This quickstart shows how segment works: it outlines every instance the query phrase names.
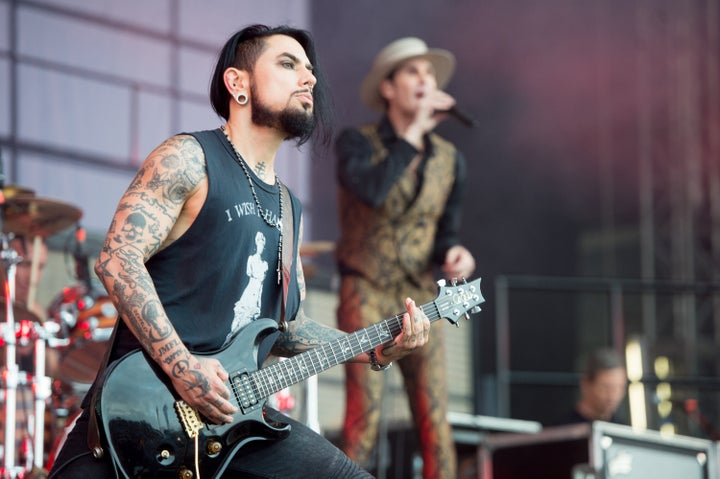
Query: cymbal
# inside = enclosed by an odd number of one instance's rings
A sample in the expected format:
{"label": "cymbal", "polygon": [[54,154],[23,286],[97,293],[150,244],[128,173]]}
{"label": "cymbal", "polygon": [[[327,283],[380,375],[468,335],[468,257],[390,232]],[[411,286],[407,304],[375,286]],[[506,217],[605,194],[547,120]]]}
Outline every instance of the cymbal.
{"label": "cymbal", "polygon": [[315,256],[319,254],[328,253],[333,251],[335,247],[335,243],[331,241],[315,241],[303,243],[300,247],[300,256],[303,257],[311,256]]}
{"label": "cymbal", "polygon": [[82,216],[82,211],[71,205],[55,200],[27,195],[19,195],[6,199],[2,208],[3,222],[3,232],[21,234],[30,237],[36,236],[47,237],[59,232],[76,223]]}
{"label": "cymbal", "polygon": [[35,194],[34,190],[20,186],[16,185],[7,185],[2,188],[3,195],[4,193],[5,198],[10,198],[18,196],[34,196]]}
{"label": "cymbal", "polygon": [[[14,322],[18,323],[21,321],[27,320],[31,321],[35,323],[41,323],[40,318],[34,313],[28,309],[23,303],[15,302],[13,306],[13,314]],[[7,317],[7,304],[4,298],[0,298],[0,320],[5,321]]]}

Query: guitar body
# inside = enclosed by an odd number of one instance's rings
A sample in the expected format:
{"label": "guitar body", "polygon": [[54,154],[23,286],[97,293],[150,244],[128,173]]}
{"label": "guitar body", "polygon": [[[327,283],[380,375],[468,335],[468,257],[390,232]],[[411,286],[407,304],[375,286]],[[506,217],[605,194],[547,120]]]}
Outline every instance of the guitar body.
{"label": "guitar body", "polygon": [[[174,406],[179,399],[163,371],[139,349],[123,357],[109,369],[101,389],[97,408],[109,451],[126,478],[176,478],[183,468],[195,473],[195,438],[189,438]],[[199,470],[202,478],[219,477],[239,448],[251,441],[282,439],[289,433],[289,426],[284,424],[269,424],[263,416],[264,400],[251,407],[241,409],[235,416],[236,421],[232,424],[216,425],[205,422],[197,434]],[[277,323],[270,319],[261,319],[253,322],[242,330],[231,344],[218,352],[206,355],[219,360],[230,374],[257,371],[259,345],[263,338],[277,329]]]}

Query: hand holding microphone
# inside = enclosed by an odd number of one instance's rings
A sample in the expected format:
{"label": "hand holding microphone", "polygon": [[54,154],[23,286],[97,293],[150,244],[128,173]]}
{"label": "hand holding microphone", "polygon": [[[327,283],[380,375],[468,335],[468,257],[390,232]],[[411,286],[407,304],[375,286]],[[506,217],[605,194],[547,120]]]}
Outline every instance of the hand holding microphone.
{"label": "hand holding microphone", "polygon": [[422,149],[422,137],[433,130],[446,116],[451,116],[459,121],[468,127],[474,127],[479,123],[468,114],[458,108],[455,99],[449,94],[441,90],[433,89],[422,93],[418,94],[418,100],[417,107],[412,118],[405,129],[400,130],[399,135],[418,149]]}
{"label": "hand holding microphone", "polygon": [[459,121],[467,127],[472,128],[478,125],[478,121],[467,113],[460,109],[456,106],[453,106],[447,110],[443,111],[437,111],[442,113],[446,113],[454,118]]}
{"label": "hand holding microphone", "polygon": [[[465,111],[459,108],[452,97],[448,94],[444,92],[441,92],[446,98],[443,104],[437,106],[432,114],[446,114],[454,118],[467,127],[472,128],[478,125],[478,121]],[[448,99],[452,101],[448,106]]]}

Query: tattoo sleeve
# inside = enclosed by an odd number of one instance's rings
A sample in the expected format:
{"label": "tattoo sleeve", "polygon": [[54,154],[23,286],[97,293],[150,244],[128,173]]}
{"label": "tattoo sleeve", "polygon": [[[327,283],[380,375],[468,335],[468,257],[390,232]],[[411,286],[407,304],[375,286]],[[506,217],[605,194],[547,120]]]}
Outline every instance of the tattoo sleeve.
{"label": "tattoo sleeve", "polygon": [[148,156],[124,194],[119,203],[95,266],[95,272],[103,283],[123,319],[144,348],[163,369],[174,375],[182,375],[188,368],[189,353],[178,336],[163,308],[145,264],[148,259],[161,249],[172,243],[183,230],[179,222],[191,197],[206,180],[206,173],[203,153],[196,140],[189,136],[176,136],[167,140]]}

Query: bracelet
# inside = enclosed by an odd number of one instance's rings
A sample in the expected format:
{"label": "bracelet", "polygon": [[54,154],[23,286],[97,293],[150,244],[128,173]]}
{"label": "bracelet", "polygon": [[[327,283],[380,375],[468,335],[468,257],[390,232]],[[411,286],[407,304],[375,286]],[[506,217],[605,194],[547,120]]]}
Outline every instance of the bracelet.
{"label": "bracelet", "polygon": [[374,371],[382,371],[386,370],[392,366],[392,361],[386,365],[381,365],[378,361],[376,353],[374,349],[368,352],[370,360],[370,368]]}

